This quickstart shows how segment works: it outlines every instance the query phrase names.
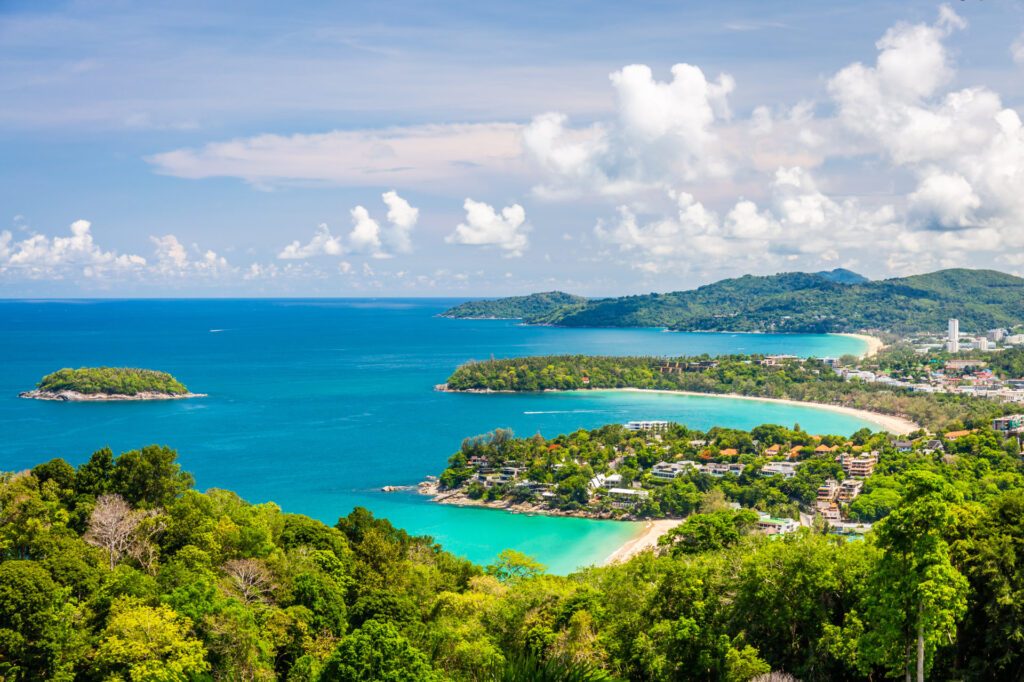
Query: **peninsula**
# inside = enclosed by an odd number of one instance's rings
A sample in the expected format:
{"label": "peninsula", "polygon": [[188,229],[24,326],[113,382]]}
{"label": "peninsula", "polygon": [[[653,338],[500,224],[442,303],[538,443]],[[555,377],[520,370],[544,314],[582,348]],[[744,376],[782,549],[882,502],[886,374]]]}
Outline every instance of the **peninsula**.
{"label": "peninsula", "polygon": [[846,270],[809,273],[796,272],[726,279],[690,290],[619,297],[586,299],[557,291],[505,299],[469,301],[444,312],[446,318],[521,318],[525,323],[573,327],[661,327],[676,331],[707,331],[793,333],[856,333],[869,329],[901,334],[943,328],[948,318],[959,318],[964,326],[977,329],[1010,328],[1024,325],[1024,311],[1019,304],[1024,296],[1024,279],[994,270],[951,269],[914,276],[873,281]]}
{"label": "peninsula", "polygon": [[80,402],[165,400],[201,397],[206,395],[189,392],[188,388],[169,373],[145,369],[106,367],[83,368],[74,369],[65,368],[44,376],[34,390],[22,392],[18,395],[23,398],[44,400]]}
{"label": "peninsula", "polygon": [[[933,429],[958,428],[967,423],[982,422],[1019,410],[1015,403],[992,400],[964,393],[918,391],[896,383],[863,380],[862,373],[849,369],[862,363],[854,357],[822,359],[777,355],[690,356],[673,358],[646,356],[624,357],[575,355],[571,356],[540,356],[467,362],[459,367],[438,390],[453,392],[525,392],[609,389],[640,389],[792,401],[864,411],[902,420],[885,424],[886,430],[904,434],[920,426]],[[885,362],[886,356],[877,355],[865,361],[873,363]]]}

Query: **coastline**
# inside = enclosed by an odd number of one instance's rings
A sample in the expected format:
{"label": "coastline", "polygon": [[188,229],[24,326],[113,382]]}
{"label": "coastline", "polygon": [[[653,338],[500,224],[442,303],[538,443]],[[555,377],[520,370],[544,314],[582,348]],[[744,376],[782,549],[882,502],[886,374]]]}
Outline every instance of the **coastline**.
{"label": "coastline", "polygon": [[642,529],[632,538],[617,549],[604,560],[601,565],[605,566],[625,562],[646,551],[657,547],[658,540],[669,531],[683,523],[684,519],[658,519],[647,521]]}
{"label": "coastline", "polygon": [[834,335],[857,339],[867,343],[867,350],[859,356],[862,358],[868,358],[877,354],[886,345],[880,338],[866,334],[852,333],[835,333]]}
{"label": "coastline", "polygon": [[707,393],[688,391],[660,389],[622,388],[618,389],[588,389],[595,392],[604,391],[640,392],[684,395],[691,396],[747,400],[778,403],[799,406],[808,406],[856,417],[871,422],[896,435],[905,435],[919,429],[920,425],[906,418],[838,405],[781,398],[773,398],[741,395],[737,394]]}
{"label": "coastline", "polygon": [[69,391],[49,392],[37,390],[19,392],[19,398],[64,402],[115,402],[138,401],[178,400],[185,399],[207,397],[207,394],[197,393],[171,394],[152,392],[141,392],[134,395],[120,394],[86,394],[75,391]]}

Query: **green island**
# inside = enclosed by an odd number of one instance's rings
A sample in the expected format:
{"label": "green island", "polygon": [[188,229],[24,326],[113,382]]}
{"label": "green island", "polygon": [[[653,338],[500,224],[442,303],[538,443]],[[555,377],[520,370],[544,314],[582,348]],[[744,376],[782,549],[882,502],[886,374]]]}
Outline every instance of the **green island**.
{"label": "green island", "polygon": [[[767,536],[751,512],[726,506],[714,487],[702,492],[700,477],[670,483],[692,499],[693,513],[655,549],[626,561],[558,577],[519,552],[505,551],[486,567],[449,555],[429,537],[413,537],[358,507],[332,526],[281,510],[272,503],[250,504],[227,490],[196,491],[171,449],[152,445],[116,456],[105,448],[76,468],[57,458],[25,472],[0,474],[0,674],[4,680],[231,680],[469,682],[656,680],[849,680],[901,678],[919,662],[932,679],[971,680],[1013,679],[1024,664],[1024,648],[1015,644],[1024,626],[1024,572],[1012,548],[1024,544],[1024,493],[1016,444],[985,428],[946,442],[944,452],[898,451],[881,435],[853,436],[883,455],[866,486],[859,499],[871,496],[888,512],[859,541],[828,535],[821,524]],[[530,443],[494,437],[471,445],[496,453]],[[722,431],[703,435],[712,442],[743,446],[750,434]],[[587,441],[580,433],[554,439],[573,448]],[[627,436],[607,428],[589,442]],[[771,498],[790,498],[780,486],[769,486]],[[788,440],[802,439],[800,432],[775,431]]]}
{"label": "green island", "polygon": [[903,351],[897,347],[891,355],[881,353],[862,362],[850,356],[828,362],[821,359],[786,356],[740,355],[678,357],[540,356],[467,362],[456,369],[440,389],[458,392],[630,389],[661,390],[780,399],[837,406],[903,418],[931,429],[955,429],[989,422],[995,417],[1021,410],[1021,406],[966,394],[946,392],[920,392],[887,383],[873,383],[845,377],[835,369],[841,365],[876,366],[880,363],[897,362]]}
{"label": "green island", "polygon": [[818,273],[786,273],[769,276],[745,276],[721,281],[691,290],[588,300],[558,292],[523,297],[468,302],[448,310],[444,316],[456,318],[510,317],[523,319],[526,323],[576,327],[657,327],[685,331],[704,331],[818,333],[853,332],[869,329],[898,333],[943,329],[948,318],[958,318],[966,328],[986,329],[1024,326],[1024,279],[992,270],[950,269],[926,274],[876,281],[842,270]]}
{"label": "green island", "polygon": [[189,393],[187,387],[168,373],[146,369],[115,367],[84,367],[76,369],[65,368],[44,376],[34,390],[21,393],[20,397],[49,400],[78,401],[103,400],[153,400],[196,397],[200,394]]}

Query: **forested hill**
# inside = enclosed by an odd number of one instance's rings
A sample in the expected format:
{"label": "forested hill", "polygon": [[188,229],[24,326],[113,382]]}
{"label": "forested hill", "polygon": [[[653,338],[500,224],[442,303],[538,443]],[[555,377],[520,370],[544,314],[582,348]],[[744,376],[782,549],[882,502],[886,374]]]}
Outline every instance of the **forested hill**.
{"label": "forested hill", "polygon": [[[1024,279],[992,270],[949,269],[923,275],[875,281],[859,281],[857,274],[841,270],[824,273],[786,273],[769,276],[745,276],[721,281],[692,290],[602,299],[579,300],[556,306],[536,304],[539,312],[520,315],[528,323],[580,327],[656,327],[692,331],[740,331],[825,333],[878,329],[896,332],[944,330],[948,317],[960,318],[962,330],[980,330],[1024,324]],[[525,311],[532,296],[464,304],[445,313],[451,317],[503,317],[501,311],[514,306]]]}
{"label": "forested hill", "polygon": [[587,303],[586,298],[558,291],[554,291],[521,296],[496,299],[465,302],[445,312],[444,317],[467,319],[528,319],[573,307],[581,306]]}

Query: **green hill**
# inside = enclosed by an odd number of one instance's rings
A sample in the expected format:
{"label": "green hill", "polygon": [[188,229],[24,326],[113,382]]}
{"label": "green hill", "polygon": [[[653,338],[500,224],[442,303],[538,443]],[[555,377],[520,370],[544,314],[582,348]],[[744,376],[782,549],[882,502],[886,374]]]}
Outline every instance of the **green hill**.
{"label": "green hill", "polygon": [[496,299],[465,302],[445,312],[444,317],[464,319],[528,319],[560,310],[582,305],[588,302],[586,298],[558,291],[553,291],[522,296]]}
{"label": "green hill", "polygon": [[73,369],[65,368],[44,376],[37,386],[41,393],[58,393],[64,391],[70,391],[90,395],[97,394],[134,396],[140,393],[158,393],[170,395],[183,395],[188,393],[188,389],[171,375],[165,372],[144,369],[126,368],[99,367]]}
{"label": "green hill", "polygon": [[[866,329],[878,329],[896,332],[943,330],[949,317],[959,318],[963,330],[979,330],[1024,324],[1024,279],[992,270],[951,269],[917,276],[875,281],[859,281],[857,273],[839,270],[822,273],[785,273],[769,276],[746,276],[728,279],[687,291],[575,301],[535,313],[521,315],[529,323],[581,327],[664,327],[675,330],[788,332],[797,333],[851,332]],[[461,311],[472,310],[475,317],[500,317],[499,312],[534,297],[466,303],[445,313],[450,317],[469,317]]]}

